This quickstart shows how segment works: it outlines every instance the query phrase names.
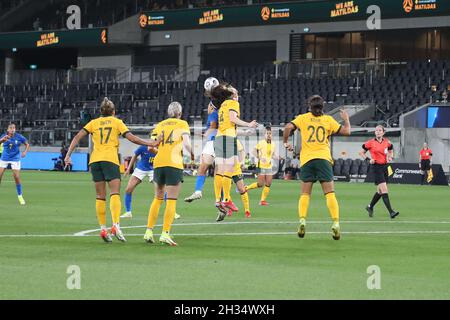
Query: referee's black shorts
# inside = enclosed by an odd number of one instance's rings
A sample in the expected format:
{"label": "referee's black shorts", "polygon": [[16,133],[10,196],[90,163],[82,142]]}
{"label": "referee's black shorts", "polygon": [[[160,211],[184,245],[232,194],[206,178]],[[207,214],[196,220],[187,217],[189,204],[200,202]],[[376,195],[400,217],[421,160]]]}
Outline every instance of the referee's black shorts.
{"label": "referee's black shorts", "polygon": [[421,160],[421,166],[420,164],[421,171],[427,171],[431,169],[430,160],[428,159],[424,160]]}
{"label": "referee's black shorts", "polygon": [[388,179],[388,168],[387,170],[388,165],[386,164],[372,164],[371,167],[372,171],[374,175],[374,179],[375,185],[378,185],[382,183],[387,183]]}

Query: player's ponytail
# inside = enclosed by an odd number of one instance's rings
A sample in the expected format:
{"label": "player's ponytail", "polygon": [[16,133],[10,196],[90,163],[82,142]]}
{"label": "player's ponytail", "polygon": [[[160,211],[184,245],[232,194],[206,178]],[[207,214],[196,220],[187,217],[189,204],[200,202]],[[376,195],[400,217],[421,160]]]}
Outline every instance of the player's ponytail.
{"label": "player's ponytail", "polygon": [[100,106],[100,112],[102,116],[111,116],[114,114],[115,108],[114,103],[106,97],[105,97],[102,102]]}
{"label": "player's ponytail", "polygon": [[324,101],[324,100],[321,96],[317,95],[312,95],[308,100],[309,110],[314,116],[318,117],[323,115]]}

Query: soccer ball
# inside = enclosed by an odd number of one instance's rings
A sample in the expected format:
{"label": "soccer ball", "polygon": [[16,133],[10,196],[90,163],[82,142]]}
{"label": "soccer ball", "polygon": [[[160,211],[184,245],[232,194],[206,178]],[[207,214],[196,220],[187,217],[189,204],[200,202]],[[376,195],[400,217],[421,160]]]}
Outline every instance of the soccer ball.
{"label": "soccer ball", "polygon": [[204,89],[209,92],[217,86],[219,85],[219,81],[215,78],[214,77],[210,77],[206,79],[204,83]]}
{"label": "soccer ball", "polygon": [[192,172],[193,177],[194,176],[197,176],[197,171],[195,168]]}

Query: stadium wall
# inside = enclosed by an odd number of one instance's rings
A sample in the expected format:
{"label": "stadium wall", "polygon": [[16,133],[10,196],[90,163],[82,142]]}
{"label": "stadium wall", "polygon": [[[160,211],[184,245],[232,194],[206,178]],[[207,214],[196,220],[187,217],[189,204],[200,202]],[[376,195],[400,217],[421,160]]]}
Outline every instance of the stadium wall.
{"label": "stadium wall", "polygon": [[78,68],[108,68],[127,69],[131,68],[132,64],[132,57],[133,55],[131,49],[124,47],[116,47],[114,48],[110,48],[80,49],[78,59]]}
{"label": "stadium wall", "polygon": [[[305,34],[362,31],[368,31],[366,20],[325,23],[310,23],[278,25],[199,29],[154,31],[142,30],[138,31],[138,14],[114,25],[109,28],[109,42],[112,46],[103,51],[92,51],[88,53],[84,50],[80,51],[78,67],[82,68],[99,67],[112,68],[116,67],[123,68],[128,68],[132,66],[133,54],[128,45],[164,46],[173,45],[179,46],[179,67],[187,69],[201,65],[201,44],[270,41],[276,41],[276,60],[283,61],[290,61],[290,35],[294,33]],[[403,19],[387,19],[381,21],[381,30],[398,29],[433,28],[450,26],[450,20],[448,16],[411,18]],[[195,79],[199,74],[192,74],[190,78]],[[117,53],[118,49],[122,53]]]}

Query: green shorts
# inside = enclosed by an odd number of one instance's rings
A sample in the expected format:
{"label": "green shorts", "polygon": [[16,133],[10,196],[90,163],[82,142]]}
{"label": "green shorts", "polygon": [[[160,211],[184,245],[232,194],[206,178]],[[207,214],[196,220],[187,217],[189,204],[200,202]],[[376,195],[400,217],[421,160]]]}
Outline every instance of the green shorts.
{"label": "green shorts", "polygon": [[331,163],[329,161],[322,159],[313,159],[303,165],[300,169],[300,179],[304,182],[314,182],[318,181],[323,182],[329,182],[333,181],[333,171]]}
{"label": "green shorts", "polygon": [[240,181],[244,179],[243,174],[237,174],[239,175],[234,175],[232,178],[235,184],[236,184]]}
{"label": "green shorts", "polygon": [[237,146],[237,139],[236,137],[226,136],[216,136],[215,138],[214,145],[215,157],[217,158],[228,159],[238,155]]}
{"label": "green shorts", "polygon": [[95,162],[90,165],[91,172],[93,179],[94,182],[99,182],[106,181],[108,182],[117,179],[121,179],[120,169],[119,165],[115,164],[111,162],[103,161],[99,161],[101,162]]}
{"label": "green shorts", "polygon": [[172,167],[160,167],[154,169],[154,176],[153,181],[159,185],[164,185],[173,186],[177,185],[181,182],[183,182],[183,169],[180,169]]}

